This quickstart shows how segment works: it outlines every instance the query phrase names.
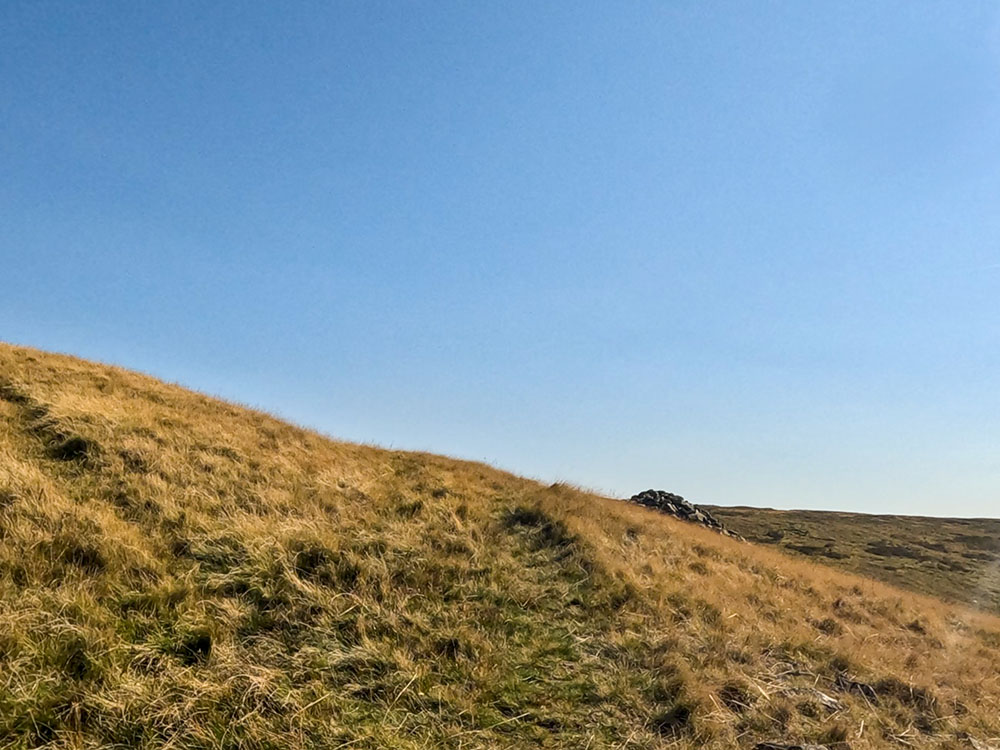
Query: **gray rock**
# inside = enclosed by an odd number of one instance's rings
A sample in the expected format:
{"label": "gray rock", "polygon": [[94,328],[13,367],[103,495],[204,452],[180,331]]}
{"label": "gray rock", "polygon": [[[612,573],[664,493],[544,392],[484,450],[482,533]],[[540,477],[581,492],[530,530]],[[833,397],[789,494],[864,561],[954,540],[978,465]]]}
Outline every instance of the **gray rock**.
{"label": "gray rock", "polygon": [[707,511],[690,503],[680,496],[666,491],[649,489],[639,493],[630,498],[631,502],[651,508],[675,517],[713,529],[727,536],[742,540],[742,537],[728,529]]}

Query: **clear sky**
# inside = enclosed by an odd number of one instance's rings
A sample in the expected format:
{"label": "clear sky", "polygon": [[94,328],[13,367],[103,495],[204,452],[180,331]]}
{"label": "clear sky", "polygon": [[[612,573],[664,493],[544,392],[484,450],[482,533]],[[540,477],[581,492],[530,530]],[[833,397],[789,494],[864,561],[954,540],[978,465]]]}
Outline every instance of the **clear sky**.
{"label": "clear sky", "polygon": [[268,410],[342,438],[474,458],[545,480],[566,480],[620,496],[657,486],[700,502],[952,515],[1000,515],[1000,6],[990,2],[215,3],[51,3],[0,3],[0,339],[120,364]]}

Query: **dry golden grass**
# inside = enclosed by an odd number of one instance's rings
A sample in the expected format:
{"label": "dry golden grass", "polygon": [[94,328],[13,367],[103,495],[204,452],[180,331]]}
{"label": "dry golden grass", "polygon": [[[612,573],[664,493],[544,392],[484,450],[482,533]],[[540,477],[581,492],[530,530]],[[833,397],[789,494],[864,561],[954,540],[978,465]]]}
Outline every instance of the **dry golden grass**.
{"label": "dry golden grass", "polygon": [[644,509],[560,485],[547,487],[477,464],[336,442],[269,417],[119,369],[0,344],[0,747],[316,748],[696,748],[752,747],[759,741],[800,741],[855,748],[972,747],[1000,736],[1000,620],[715,535]]}

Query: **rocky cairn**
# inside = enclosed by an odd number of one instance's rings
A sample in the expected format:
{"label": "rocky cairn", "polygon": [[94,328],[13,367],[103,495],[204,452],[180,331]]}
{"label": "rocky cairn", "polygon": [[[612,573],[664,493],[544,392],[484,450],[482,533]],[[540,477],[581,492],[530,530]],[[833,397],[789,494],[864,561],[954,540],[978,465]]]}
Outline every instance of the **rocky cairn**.
{"label": "rocky cairn", "polygon": [[742,540],[743,537],[728,529],[719,521],[707,511],[687,501],[681,496],[661,490],[648,489],[631,497],[629,501],[673,516],[677,518],[707,527],[727,536]]}

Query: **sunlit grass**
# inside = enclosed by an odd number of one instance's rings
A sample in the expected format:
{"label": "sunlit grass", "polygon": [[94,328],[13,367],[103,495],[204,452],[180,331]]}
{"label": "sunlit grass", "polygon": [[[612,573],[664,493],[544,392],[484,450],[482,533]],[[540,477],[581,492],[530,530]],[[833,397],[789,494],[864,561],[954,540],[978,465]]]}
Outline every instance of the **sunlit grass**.
{"label": "sunlit grass", "polygon": [[0,345],[0,747],[91,747],[374,748],[397,747],[730,748],[767,740],[850,743],[851,747],[962,747],[1000,735],[1000,620],[713,534],[649,511],[561,485],[546,487],[475,463],[336,442],[247,410],[122,370]]}

